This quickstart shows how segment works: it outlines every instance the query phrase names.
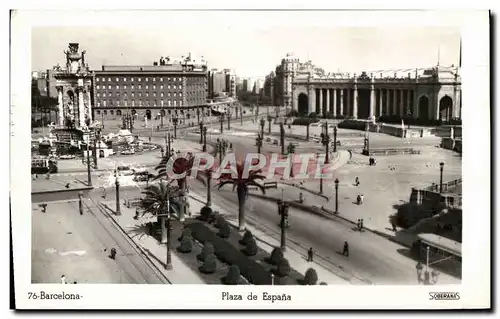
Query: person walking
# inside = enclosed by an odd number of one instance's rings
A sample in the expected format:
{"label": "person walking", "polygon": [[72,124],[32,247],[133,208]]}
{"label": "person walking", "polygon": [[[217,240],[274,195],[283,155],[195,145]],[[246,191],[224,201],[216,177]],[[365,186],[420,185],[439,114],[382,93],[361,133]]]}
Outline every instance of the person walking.
{"label": "person walking", "polygon": [[356,177],[355,179],[355,183],[356,187],[358,187],[360,183],[359,181],[359,177]]}
{"label": "person walking", "polygon": [[311,246],[308,251],[308,257],[307,261],[309,262],[313,262],[313,256],[314,254],[313,249]]}
{"label": "person walking", "polygon": [[342,256],[343,255],[347,257],[349,256],[349,246],[347,241],[345,241],[343,248]]}

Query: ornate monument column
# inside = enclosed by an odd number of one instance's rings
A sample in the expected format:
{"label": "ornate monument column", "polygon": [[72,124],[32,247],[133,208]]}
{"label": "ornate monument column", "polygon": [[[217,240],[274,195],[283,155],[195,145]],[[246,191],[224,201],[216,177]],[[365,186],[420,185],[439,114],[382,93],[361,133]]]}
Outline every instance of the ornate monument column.
{"label": "ornate monument column", "polygon": [[83,86],[79,86],[78,89],[78,123],[80,127],[84,127],[86,125],[85,122],[85,113],[84,96],[83,91],[84,87]]}
{"label": "ornate monument column", "polygon": [[333,95],[333,115],[336,116],[337,114],[337,89],[334,88],[332,91]]}
{"label": "ornate monument column", "polygon": [[351,109],[352,111],[351,104],[351,90],[352,89],[348,88],[346,90],[346,115],[351,115]]}
{"label": "ornate monument column", "polygon": [[344,88],[341,88],[340,91],[340,115],[344,115]]}
{"label": "ornate monument column", "polygon": [[406,110],[405,115],[407,111],[410,110],[411,102],[411,96],[412,90],[407,90],[407,104],[406,108],[405,112]]}
{"label": "ornate monument column", "polygon": [[357,84],[355,81],[354,85],[353,96],[353,116],[356,120],[358,117],[358,95]]}
{"label": "ornate monument column", "polygon": [[399,104],[400,110],[400,116],[404,116],[405,115],[404,108],[404,90],[398,90],[400,91],[399,95],[400,93],[400,106]]}
{"label": "ornate monument column", "polygon": [[321,87],[319,90],[319,114],[317,115],[324,115],[323,112],[323,90]]}
{"label": "ornate monument column", "polygon": [[396,115],[397,113],[396,114],[397,106],[397,90],[395,89],[391,90],[393,91],[393,101],[391,109],[391,114],[389,115]]}
{"label": "ornate monument column", "polygon": [[371,120],[374,116],[374,110],[376,101],[375,96],[375,91],[373,82],[373,78],[372,77],[372,82],[370,86],[370,102],[369,117]]}
{"label": "ornate monument column", "polygon": [[87,97],[86,102],[86,111],[85,111],[87,116],[92,123],[92,113],[91,96],[90,91],[91,91],[89,86],[87,86],[86,89],[86,93]]}
{"label": "ornate monument column", "polygon": [[308,114],[312,113],[315,109],[315,90],[314,86],[310,85],[309,84],[308,91],[308,95],[309,101],[308,105],[309,111],[308,109]]}
{"label": "ornate monument column", "polygon": [[63,103],[63,87],[61,86],[57,86],[58,98],[58,125],[62,127],[64,124],[65,115]]}
{"label": "ornate monument column", "polygon": [[379,94],[379,108],[377,116],[379,117],[382,116],[383,112],[383,89],[380,89],[378,90]]}

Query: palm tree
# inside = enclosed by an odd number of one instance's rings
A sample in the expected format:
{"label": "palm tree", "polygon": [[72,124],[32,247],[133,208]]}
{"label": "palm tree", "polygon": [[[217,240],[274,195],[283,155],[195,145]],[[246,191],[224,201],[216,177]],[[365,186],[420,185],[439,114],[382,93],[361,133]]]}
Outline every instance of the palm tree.
{"label": "palm tree", "polygon": [[161,181],[157,184],[151,184],[141,193],[145,195],[141,202],[142,215],[150,214],[154,216],[158,216],[158,220],[160,221],[162,230],[161,243],[167,242],[167,234],[165,231],[165,219],[167,216],[169,206],[171,211],[179,215],[181,207],[180,200],[179,200],[182,194],[178,186],[173,185],[169,182]]}
{"label": "palm tree", "polygon": [[233,192],[236,188],[238,198],[239,208],[239,230],[244,232],[245,226],[245,204],[248,197],[248,186],[255,186],[262,191],[263,194],[265,194],[265,189],[263,185],[257,183],[257,180],[264,180],[265,176],[261,175],[262,170],[253,170],[248,173],[248,176],[243,176],[244,166],[241,162],[236,164],[236,169],[237,177],[234,177],[229,174],[222,174],[219,178],[219,183],[218,187],[219,189],[226,185],[233,184]]}
{"label": "palm tree", "polygon": [[[181,199],[181,213],[179,217],[181,221],[184,221],[184,205],[187,199],[186,200],[187,177],[192,175],[191,174],[194,164],[195,157],[190,153],[188,153],[187,156],[176,158],[173,163],[171,169],[173,173],[179,175],[185,173],[183,178],[177,178],[177,182]],[[153,180],[163,179],[168,180],[171,178],[168,175],[167,165],[170,158],[164,157],[155,169],[157,171],[157,175]],[[201,182],[205,187],[206,185],[205,178],[198,171],[195,178]],[[199,164],[203,164],[202,160]]]}

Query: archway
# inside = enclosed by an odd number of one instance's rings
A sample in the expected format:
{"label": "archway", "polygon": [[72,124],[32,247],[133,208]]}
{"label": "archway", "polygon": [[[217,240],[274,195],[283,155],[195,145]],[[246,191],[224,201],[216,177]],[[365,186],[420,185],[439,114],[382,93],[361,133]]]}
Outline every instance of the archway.
{"label": "archway", "polygon": [[306,116],[308,115],[309,106],[308,105],[308,97],[306,94],[302,93],[298,95],[298,111],[299,115]]}
{"label": "archway", "polygon": [[164,117],[165,115],[165,110],[162,109],[160,112],[161,117]]}
{"label": "archway", "polygon": [[151,120],[151,110],[147,109],[149,110],[146,110],[146,116],[147,120]]}
{"label": "archway", "polygon": [[131,112],[131,114],[135,116],[137,113],[135,109],[132,109]]}
{"label": "archway", "polygon": [[421,120],[425,120],[425,121],[429,120],[429,99],[426,97],[428,96],[422,96],[419,98],[418,107],[418,118]]}
{"label": "archway", "polygon": [[452,119],[452,113],[453,101],[450,96],[445,95],[447,96],[442,97],[439,103],[439,119],[443,121],[448,122]]}
{"label": "archway", "polygon": [[121,110],[117,110],[116,113],[117,116],[122,116],[122,111]]}
{"label": "archway", "polygon": [[100,150],[99,153],[99,158],[104,158],[105,156],[105,154],[103,150]]}

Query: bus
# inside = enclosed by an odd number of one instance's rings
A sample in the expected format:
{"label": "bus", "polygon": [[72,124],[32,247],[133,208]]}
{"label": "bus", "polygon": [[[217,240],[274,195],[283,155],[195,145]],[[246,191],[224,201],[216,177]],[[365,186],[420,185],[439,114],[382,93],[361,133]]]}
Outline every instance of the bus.
{"label": "bus", "polygon": [[416,256],[424,265],[428,265],[441,270],[442,271],[461,278],[462,259],[461,248],[461,243],[439,235],[430,233],[424,233],[418,235],[412,246],[412,251]]}

